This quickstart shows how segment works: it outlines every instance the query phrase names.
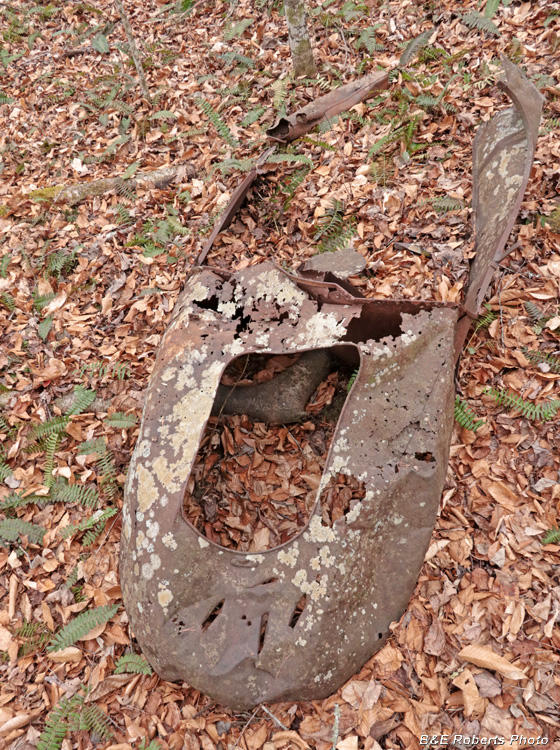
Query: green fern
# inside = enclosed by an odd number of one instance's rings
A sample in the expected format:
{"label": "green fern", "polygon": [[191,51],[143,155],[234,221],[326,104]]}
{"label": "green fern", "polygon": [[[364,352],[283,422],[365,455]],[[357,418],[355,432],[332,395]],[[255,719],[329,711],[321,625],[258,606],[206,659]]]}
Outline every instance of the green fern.
{"label": "green fern", "polygon": [[76,252],[72,251],[71,253],[62,250],[56,252],[49,256],[46,265],[46,270],[48,274],[59,278],[64,274],[68,273],[74,268],[78,261],[76,256]]}
{"label": "green fern", "polygon": [[11,294],[5,292],[0,295],[0,302],[9,310],[7,311],[13,312],[16,308],[16,304],[15,300]]}
{"label": "green fern", "polygon": [[240,159],[232,158],[230,159],[226,159],[218,164],[213,166],[212,171],[218,169],[224,175],[228,174],[233,171],[248,172],[254,165],[254,159]]}
{"label": "green fern", "polygon": [[14,631],[14,635],[19,639],[24,640],[18,651],[18,657],[21,658],[31,654],[42,650],[51,637],[51,632],[45,623],[29,622],[24,620],[22,626]]}
{"label": "green fern", "polygon": [[63,485],[60,482],[53,487],[51,493],[54,500],[70,504],[77,503],[89,508],[95,509],[99,503],[99,494],[94,486],[88,486],[80,484],[67,484]]}
{"label": "green fern", "polygon": [[498,317],[496,313],[492,310],[488,310],[484,315],[480,315],[475,319],[474,323],[475,333],[483,329],[487,329],[491,324]]}
{"label": "green fern", "polygon": [[455,419],[461,427],[476,432],[484,422],[483,418],[476,420],[476,415],[465,401],[458,396],[455,397],[454,415]]}
{"label": "green fern", "polygon": [[315,239],[318,243],[317,253],[329,252],[333,252],[346,246],[351,238],[356,234],[354,216],[345,219],[344,212],[345,210],[343,204],[339,200],[334,200],[331,206],[326,211],[324,216],[319,219],[317,231],[315,233]]}
{"label": "green fern", "polygon": [[247,28],[253,23],[253,19],[249,18],[244,18],[238,22],[229,26],[224,32],[224,41],[230,41],[237,37],[241,37]]}
{"label": "green fern", "polygon": [[444,213],[458,210],[462,210],[463,204],[460,200],[450,197],[446,196],[442,196],[432,199],[430,202],[435,209],[439,213]]}
{"label": "green fern", "polygon": [[347,392],[349,393],[355,382],[359,372],[359,369],[356,369],[352,374],[348,382],[347,387]]}
{"label": "green fern", "polygon": [[357,41],[357,49],[365,47],[369,54],[380,51],[384,49],[383,45],[377,42],[375,36],[376,26],[372,27],[368,27],[362,31]]}
{"label": "green fern", "polygon": [[240,69],[247,68],[255,68],[255,62],[251,58],[237,52],[232,51],[221,54],[220,57],[229,65],[237,64]]}
{"label": "green fern", "polygon": [[279,188],[286,196],[284,203],[284,211],[288,208],[290,202],[301,185],[311,170],[309,167],[304,167],[295,171],[284,185],[279,186]]}
{"label": "green fern", "polygon": [[110,739],[113,733],[110,728],[110,723],[108,717],[98,706],[93,704],[82,707],[79,712],[71,713],[69,717],[68,727],[69,731],[87,731],[92,733],[92,738],[97,742]]}
{"label": "green fern", "polygon": [[301,163],[306,165],[311,168],[313,166],[313,162],[310,158],[306,156],[301,154],[291,153],[275,153],[270,155],[267,159],[267,163]]}
{"label": "green fern", "polygon": [[45,342],[51,329],[53,324],[53,316],[48,316],[37,326],[37,331],[40,337]]}
{"label": "green fern", "polygon": [[500,36],[500,32],[496,25],[488,18],[474,10],[470,10],[462,16],[462,22],[471,29],[478,30],[494,36]]}
{"label": "green fern", "polygon": [[49,497],[32,494],[24,496],[14,492],[9,495],[4,501],[0,503],[0,512],[4,513],[11,510],[33,504],[39,505],[41,507],[45,505],[49,500]]}
{"label": "green fern", "polygon": [[521,351],[528,360],[537,364],[543,363],[548,364],[551,372],[558,374],[560,374],[560,357],[551,353],[546,353],[535,350],[530,350],[526,347],[523,347]]}
{"label": "green fern", "polygon": [[520,396],[509,391],[502,389],[490,388],[485,391],[494,399],[497,404],[502,406],[507,410],[514,409],[520,412],[522,416],[535,421],[547,421],[553,418],[560,408],[560,400],[554,400],[537,404],[525,400]]}
{"label": "green fern", "polygon": [[13,475],[13,471],[2,455],[0,453],[0,482],[4,482],[6,478]]}
{"label": "green fern", "polygon": [[37,545],[41,544],[47,530],[35,524],[27,522],[17,518],[11,518],[0,521],[0,538],[9,541],[16,541],[21,536],[27,536],[30,542]]}
{"label": "green fern", "polygon": [[46,437],[44,441],[45,449],[44,483],[48,487],[52,487],[55,482],[55,478],[53,474],[55,467],[55,454],[57,450],[60,438],[59,434],[53,433]]}
{"label": "green fern", "polygon": [[11,255],[7,254],[2,257],[0,261],[0,277],[5,279],[7,276],[7,271],[9,266],[11,262]]}
{"label": "green fern", "polygon": [[121,412],[116,412],[106,418],[106,423],[115,428],[120,429],[128,429],[134,426],[137,422],[137,417],[133,414],[128,414]]}
{"label": "green fern", "polygon": [[[17,427],[13,427],[9,424],[4,416],[0,413],[0,433],[4,435],[8,439],[12,438],[17,432]],[[6,389],[7,391],[10,389]]]}
{"label": "green fern", "polygon": [[489,19],[492,19],[497,11],[501,0],[487,0],[484,10],[484,16]]}
{"label": "green fern", "polygon": [[82,385],[76,385],[73,392],[74,398],[70,407],[66,412],[66,416],[78,415],[84,412],[92,404],[96,397],[96,391],[87,389]]}
{"label": "green fern", "polygon": [[77,451],[82,455],[92,453],[97,455],[97,469],[100,476],[99,482],[104,492],[109,498],[113,498],[118,492],[118,487],[116,477],[116,468],[114,462],[114,456],[105,439],[101,437],[81,443]]}
{"label": "green fern", "polygon": [[278,112],[283,111],[287,97],[288,87],[288,78],[284,78],[275,81],[271,86],[273,93],[273,107]]}
{"label": "green fern", "polygon": [[53,638],[47,649],[50,652],[61,650],[71,646],[82,638],[94,628],[109,621],[115,615],[119,608],[119,604],[113,605],[106,605],[80,613],[56,634]]}
{"label": "green fern", "polygon": [[140,654],[124,654],[117,662],[114,674],[126,673],[130,673],[150,675],[154,672],[144,657]]}
{"label": "green fern", "polygon": [[418,54],[420,50],[428,44],[430,38],[434,32],[434,27],[423,32],[412,40],[408,42],[399,60],[399,67],[404,67]]}
{"label": "green fern", "polygon": [[51,713],[46,722],[45,727],[38,740],[37,750],[60,750],[63,742],[69,730],[68,721],[69,717],[78,714],[84,702],[84,697],[80,695],[75,695],[70,698],[60,700],[56,707]]}
{"label": "green fern", "polygon": [[42,423],[34,425],[29,434],[29,440],[36,440],[54,434],[60,435],[64,433],[69,422],[70,421],[68,416],[56,416]]}
{"label": "green fern", "polygon": [[207,101],[201,98],[195,98],[195,104],[211,121],[219,134],[223,140],[236,149],[239,145],[239,144],[222,118],[212,107]]}
{"label": "green fern", "polygon": [[249,111],[241,121],[240,123],[239,123],[241,127],[247,127],[258,121],[263,114],[266,110],[264,107],[258,106]]}
{"label": "green fern", "polygon": [[541,539],[542,545],[553,544],[560,544],[560,528],[552,528],[545,533]]}
{"label": "green fern", "polygon": [[60,700],[45,723],[45,728],[38,739],[37,750],[60,750],[68,732],[87,731],[92,733],[91,739],[95,744],[102,740],[109,740],[112,736],[109,720],[105,713],[98,707],[93,704],[85,705],[86,696],[77,694],[69,698]]}
{"label": "green fern", "polygon": [[524,305],[526,311],[533,324],[533,330],[537,335],[541,333],[546,323],[553,317],[542,313],[544,312],[535,304],[531,301],[526,301]]}

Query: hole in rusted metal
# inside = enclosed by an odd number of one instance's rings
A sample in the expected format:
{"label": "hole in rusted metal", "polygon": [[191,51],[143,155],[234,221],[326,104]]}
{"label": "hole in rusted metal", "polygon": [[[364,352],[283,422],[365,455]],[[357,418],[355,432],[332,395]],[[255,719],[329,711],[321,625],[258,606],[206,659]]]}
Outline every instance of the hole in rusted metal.
{"label": "hole in rusted metal", "polygon": [[422,453],[420,452],[416,452],[415,454],[415,458],[419,461],[427,462],[429,463],[433,463],[435,462],[435,458],[431,453],[427,452]]}
{"label": "hole in rusted metal", "polygon": [[260,629],[258,650],[257,653],[260,654],[263,648],[265,639],[269,613],[264,613],[261,618],[261,622]]}
{"label": "hole in rusted metal", "polygon": [[292,614],[289,624],[290,628],[294,629],[301,617],[306,606],[307,600],[307,595],[303,594],[299,600]]}
{"label": "hole in rusted metal", "polygon": [[[348,383],[355,369],[344,363],[329,350],[317,350],[300,354],[278,355],[244,355],[233,360],[224,371],[221,387],[215,401],[221,405],[217,414],[208,421],[186,489],[183,508],[185,518],[206,538],[225,548],[246,552],[259,552],[285,544],[306,526],[315,505],[317,493],[330,444],[338,418],[348,395]],[[329,525],[349,510],[347,505],[340,513],[341,499],[332,497],[335,486],[328,497],[323,493],[328,508]],[[296,421],[274,419],[272,424],[246,416],[243,410],[257,408],[257,414],[285,415],[299,417]],[[355,346],[337,347],[347,361],[359,363],[359,355]],[[349,503],[354,489],[348,494],[349,477],[340,477],[344,497]],[[264,395],[258,391],[253,403],[251,394],[262,386],[271,387]],[[300,368],[290,381],[293,366]],[[295,400],[290,403],[288,398],[295,392]],[[229,408],[236,413],[223,415]]]}
{"label": "hole in rusted metal", "polygon": [[204,620],[201,627],[203,631],[207,630],[210,626],[216,619],[220,613],[224,605],[225,600],[221,600],[211,611]]}

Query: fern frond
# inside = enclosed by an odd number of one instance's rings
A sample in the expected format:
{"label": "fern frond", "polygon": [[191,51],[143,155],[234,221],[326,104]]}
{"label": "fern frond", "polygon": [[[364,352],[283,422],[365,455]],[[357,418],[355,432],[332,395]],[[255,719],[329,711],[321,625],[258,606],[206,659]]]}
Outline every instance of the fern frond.
{"label": "fern frond", "polygon": [[60,435],[64,433],[69,422],[70,421],[68,416],[56,416],[42,423],[37,424],[30,430],[29,437],[30,440],[38,440],[41,438],[46,437],[52,434]]}
{"label": "fern frond", "polygon": [[28,536],[30,543],[40,545],[47,530],[35,524],[27,522],[17,518],[11,518],[0,521],[0,538],[9,541],[16,541],[19,536]]}
{"label": "fern frond", "polygon": [[542,310],[534,303],[531,301],[525,301],[524,306],[526,311],[533,324],[541,326],[545,324],[551,317],[544,315]]}
{"label": "fern frond", "polygon": [[484,423],[484,419],[475,419],[476,415],[466,402],[456,395],[454,410],[454,415],[455,419],[461,427],[476,432],[479,428]]}
{"label": "fern frond", "polygon": [[224,41],[230,41],[235,38],[241,36],[249,26],[253,23],[253,19],[249,18],[244,18],[236,23],[229,26],[224,32]]}
{"label": "fern frond", "polygon": [[32,304],[34,309],[39,312],[53,300],[56,296],[54,292],[43,295],[38,295],[35,290],[33,294],[33,302]]}
{"label": "fern frond", "polygon": [[93,704],[82,707],[79,711],[69,713],[68,731],[87,731],[97,735],[97,741],[111,739],[112,733],[108,717],[98,706]]}
{"label": "fern frond", "polygon": [[13,471],[2,455],[0,455],[0,482],[4,482],[6,478],[13,475]]}
{"label": "fern frond", "polygon": [[489,19],[474,10],[470,10],[463,15],[462,20],[463,23],[470,28],[476,30],[483,31],[488,34],[495,36],[500,36],[500,32],[496,25]]}
{"label": "fern frond", "polygon": [[67,539],[77,533],[99,528],[101,530],[104,526],[106,521],[118,512],[117,508],[112,507],[104,510],[100,509],[94,512],[92,516],[83,520],[78,524],[70,524],[62,528],[60,532],[63,539]]}
{"label": "fern frond", "polygon": [[270,155],[267,159],[267,163],[301,163],[306,165],[313,168],[313,162],[310,158],[306,156],[301,154],[287,153],[275,153]]}
{"label": "fern frond", "polygon": [[11,313],[16,309],[16,305],[15,300],[11,294],[5,292],[0,295],[0,301]]}
{"label": "fern frond", "polygon": [[275,110],[280,111],[283,107],[285,103],[287,96],[288,79],[284,78],[276,81],[271,85],[273,92],[273,105]]}
{"label": "fern frond", "polygon": [[251,58],[236,52],[232,51],[221,54],[220,56],[228,65],[232,65],[237,63],[240,68],[255,68],[255,62]]}
{"label": "fern frond", "polygon": [[347,387],[347,392],[349,393],[355,382],[358,375],[359,371],[357,368],[352,374],[348,382]]}
{"label": "fern frond", "polygon": [[428,44],[430,38],[434,32],[434,27],[423,32],[412,40],[408,42],[399,60],[399,67],[404,67],[417,55],[420,50]]}
{"label": "fern frond", "polygon": [[219,169],[224,176],[235,170],[243,172],[248,172],[254,166],[254,159],[240,159],[232,158],[230,159],[226,159],[213,167],[213,169]]}
{"label": "fern frond", "polygon": [[498,316],[494,311],[490,310],[483,315],[480,315],[474,322],[475,333],[479,331],[479,330],[488,328],[494,320],[496,320]]}
{"label": "fern frond", "polygon": [[0,263],[0,277],[5,279],[7,276],[7,271],[9,266],[11,262],[11,254],[6,254],[1,258]]}
{"label": "fern frond", "polygon": [[154,672],[143,655],[132,653],[123,655],[117,662],[114,674],[127,673],[132,673],[139,674],[150,675]]}
{"label": "fern frond", "polygon": [[128,414],[121,412],[116,412],[106,418],[106,423],[115,428],[120,429],[128,429],[134,426],[137,422],[137,417],[133,414]]}
{"label": "fern frond", "polygon": [[52,471],[55,469],[55,455],[58,445],[60,437],[58,433],[52,433],[44,439],[45,449],[44,483],[48,487],[52,487],[55,481],[55,478]]}
{"label": "fern frond", "polygon": [[95,509],[99,502],[99,494],[94,486],[88,486],[80,484],[68,484],[63,486],[59,484],[52,489],[53,500],[70,504],[74,503],[78,503],[86,507]]}
{"label": "fern frond", "polygon": [[53,323],[53,316],[48,316],[38,325],[37,330],[40,337],[45,342],[47,338]]}
{"label": "fern frond", "polygon": [[219,113],[215,111],[207,101],[201,98],[195,98],[195,104],[211,121],[219,134],[223,140],[236,149],[239,145],[239,144],[222,118]]}
{"label": "fern frond", "polygon": [[25,640],[18,651],[18,657],[23,657],[41,650],[50,639],[51,633],[45,623],[33,622],[24,621],[23,625],[14,631],[14,635],[18,638]]}
{"label": "fern frond", "polygon": [[51,713],[46,722],[45,727],[38,740],[37,746],[37,750],[60,750],[63,742],[69,730],[68,718],[72,715],[76,715],[84,703],[84,696],[76,694],[70,698],[60,700],[56,707]]}
{"label": "fern frond", "polygon": [[105,441],[103,437],[98,437],[82,442],[78,447],[78,455],[99,454],[104,451]]}
{"label": "fern frond", "polygon": [[560,374],[560,357],[551,353],[546,353],[535,350],[530,350],[524,346],[521,350],[525,357],[530,361],[536,364],[544,363],[548,365],[552,373]]}
{"label": "fern frond", "polygon": [[45,505],[49,502],[49,498],[45,496],[41,496],[33,494],[25,496],[20,495],[15,492],[9,495],[0,505],[0,512],[4,512],[28,505],[33,504],[39,505],[41,507]]}
{"label": "fern frond", "polygon": [[501,0],[487,0],[484,10],[484,16],[489,19],[493,18],[500,4]]}
{"label": "fern frond", "polygon": [[358,51],[361,47],[365,47],[369,54],[373,54],[375,52],[384,50],[384,46],[376,41],[375,35],[376,27],[368,27],[362,31],[357,41],[357,47]]}
{"label": "fern frond", "polygon": [[290,202],[298,189],[304,181],[310,171],[310,167],[303,167],[292,174],[285,185],[281,185],[279,189],[287,196],[284,202],[284,210],[286,210]]}
{"label": "fern frond", "polygon": [[[10,425],[4,416],[0,413],[0,431],[6,438],[10,438],[17,433],[17,428]],[[10,389],[6,389],[7,391]]]}
{"label": "fern frond", "polygon": [[96,391],[87,389],[82,385],[77,385],[74,389],[74,398],[70,407],[66,412],[67,416],[77,415],[82,413],[89,407],[96,397]]}
{"label": "fern frond", "polygon": [[318,253],[329,252],[333,252],[347,245],[348,241],[356,234],[354,216],[344,219],[344,205],[336,199],[320,220],[318,228],[315,234],[315,239],[320,240],[317,249]]}
{"label": "fern frond", "polygon": [[435,198],[430,201],[432,205],[438,213],[444,213],[457,210],[461,210],[463,207],[463,203],[459,200],[451,197],[445,196]]}
{"label": "fern frond", "polygon": [[502,389],[490,388],[485,391],[494,399],[497,404],[502,406],[507,410],[514,409],[530,420],[539,421],[547,421],[553,418],[560,409],[560,400],[556,400],[534,404],[533,402],[524,400],[522,397],[509,391]]}
{"label": "fern frond", "polygon": [[338,148],[327,142],[322,140],[317,140],[308,136],[302,136],[297,140],[309,143],[313,145],[333,152],[338,150]]}
{"label": "fern frond", "polygon": [[264,107],[259,106],[250,110],[241,121],[240,123],[239,123],[241,127],[247,127],[259,120],[266,110]]}
{"label": "fern frond", "polygon": [[553,544],[560,544],[560,528],[552,528],[545,533],[541,539],[542,545]]}
{"label": "fern frond", "polygon": [[88,610],[79,614],[57,633],[56,633],[47,649],[50,652],[61,650],[71,646],[82,638],[94,628],[109,621],[115,615],[119,608],[119,604],[113,605],[105,605],[92,610]]}

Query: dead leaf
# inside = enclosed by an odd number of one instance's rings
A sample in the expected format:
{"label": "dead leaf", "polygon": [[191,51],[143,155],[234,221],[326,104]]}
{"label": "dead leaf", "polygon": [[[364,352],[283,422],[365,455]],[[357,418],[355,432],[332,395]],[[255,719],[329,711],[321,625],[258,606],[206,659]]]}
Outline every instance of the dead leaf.
{"label": "dead leaf", "polygon": [[517,680],[526,679],[526,675],[524,671],[516,667],[503,657],[488,648],[479,646],[472,645],[464,648],[458,653],[458,657],[475,665],[495,671],[511,679]]}

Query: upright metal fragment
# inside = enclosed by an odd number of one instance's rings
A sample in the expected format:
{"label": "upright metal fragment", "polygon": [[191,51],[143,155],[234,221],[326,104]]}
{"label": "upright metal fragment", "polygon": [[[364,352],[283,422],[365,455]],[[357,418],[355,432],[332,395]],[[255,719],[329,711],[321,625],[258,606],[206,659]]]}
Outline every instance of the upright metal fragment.
{"label": "upright metal fragment", "polygon": [[473,203],[475,227],[475,255],[471,267],[469,283],[464,303],[467,314],[459,321],[456,334],[456,359],[458,359],[472,319],[478,315],[489,285],[500,261],[505,257],[502,252],[518,215],[532,167],[544,98],[531,82],[506,58],[502,58],[506,79],[499,84],[516,106],[498,113],[488,122],[479,127],[473,145]]}

